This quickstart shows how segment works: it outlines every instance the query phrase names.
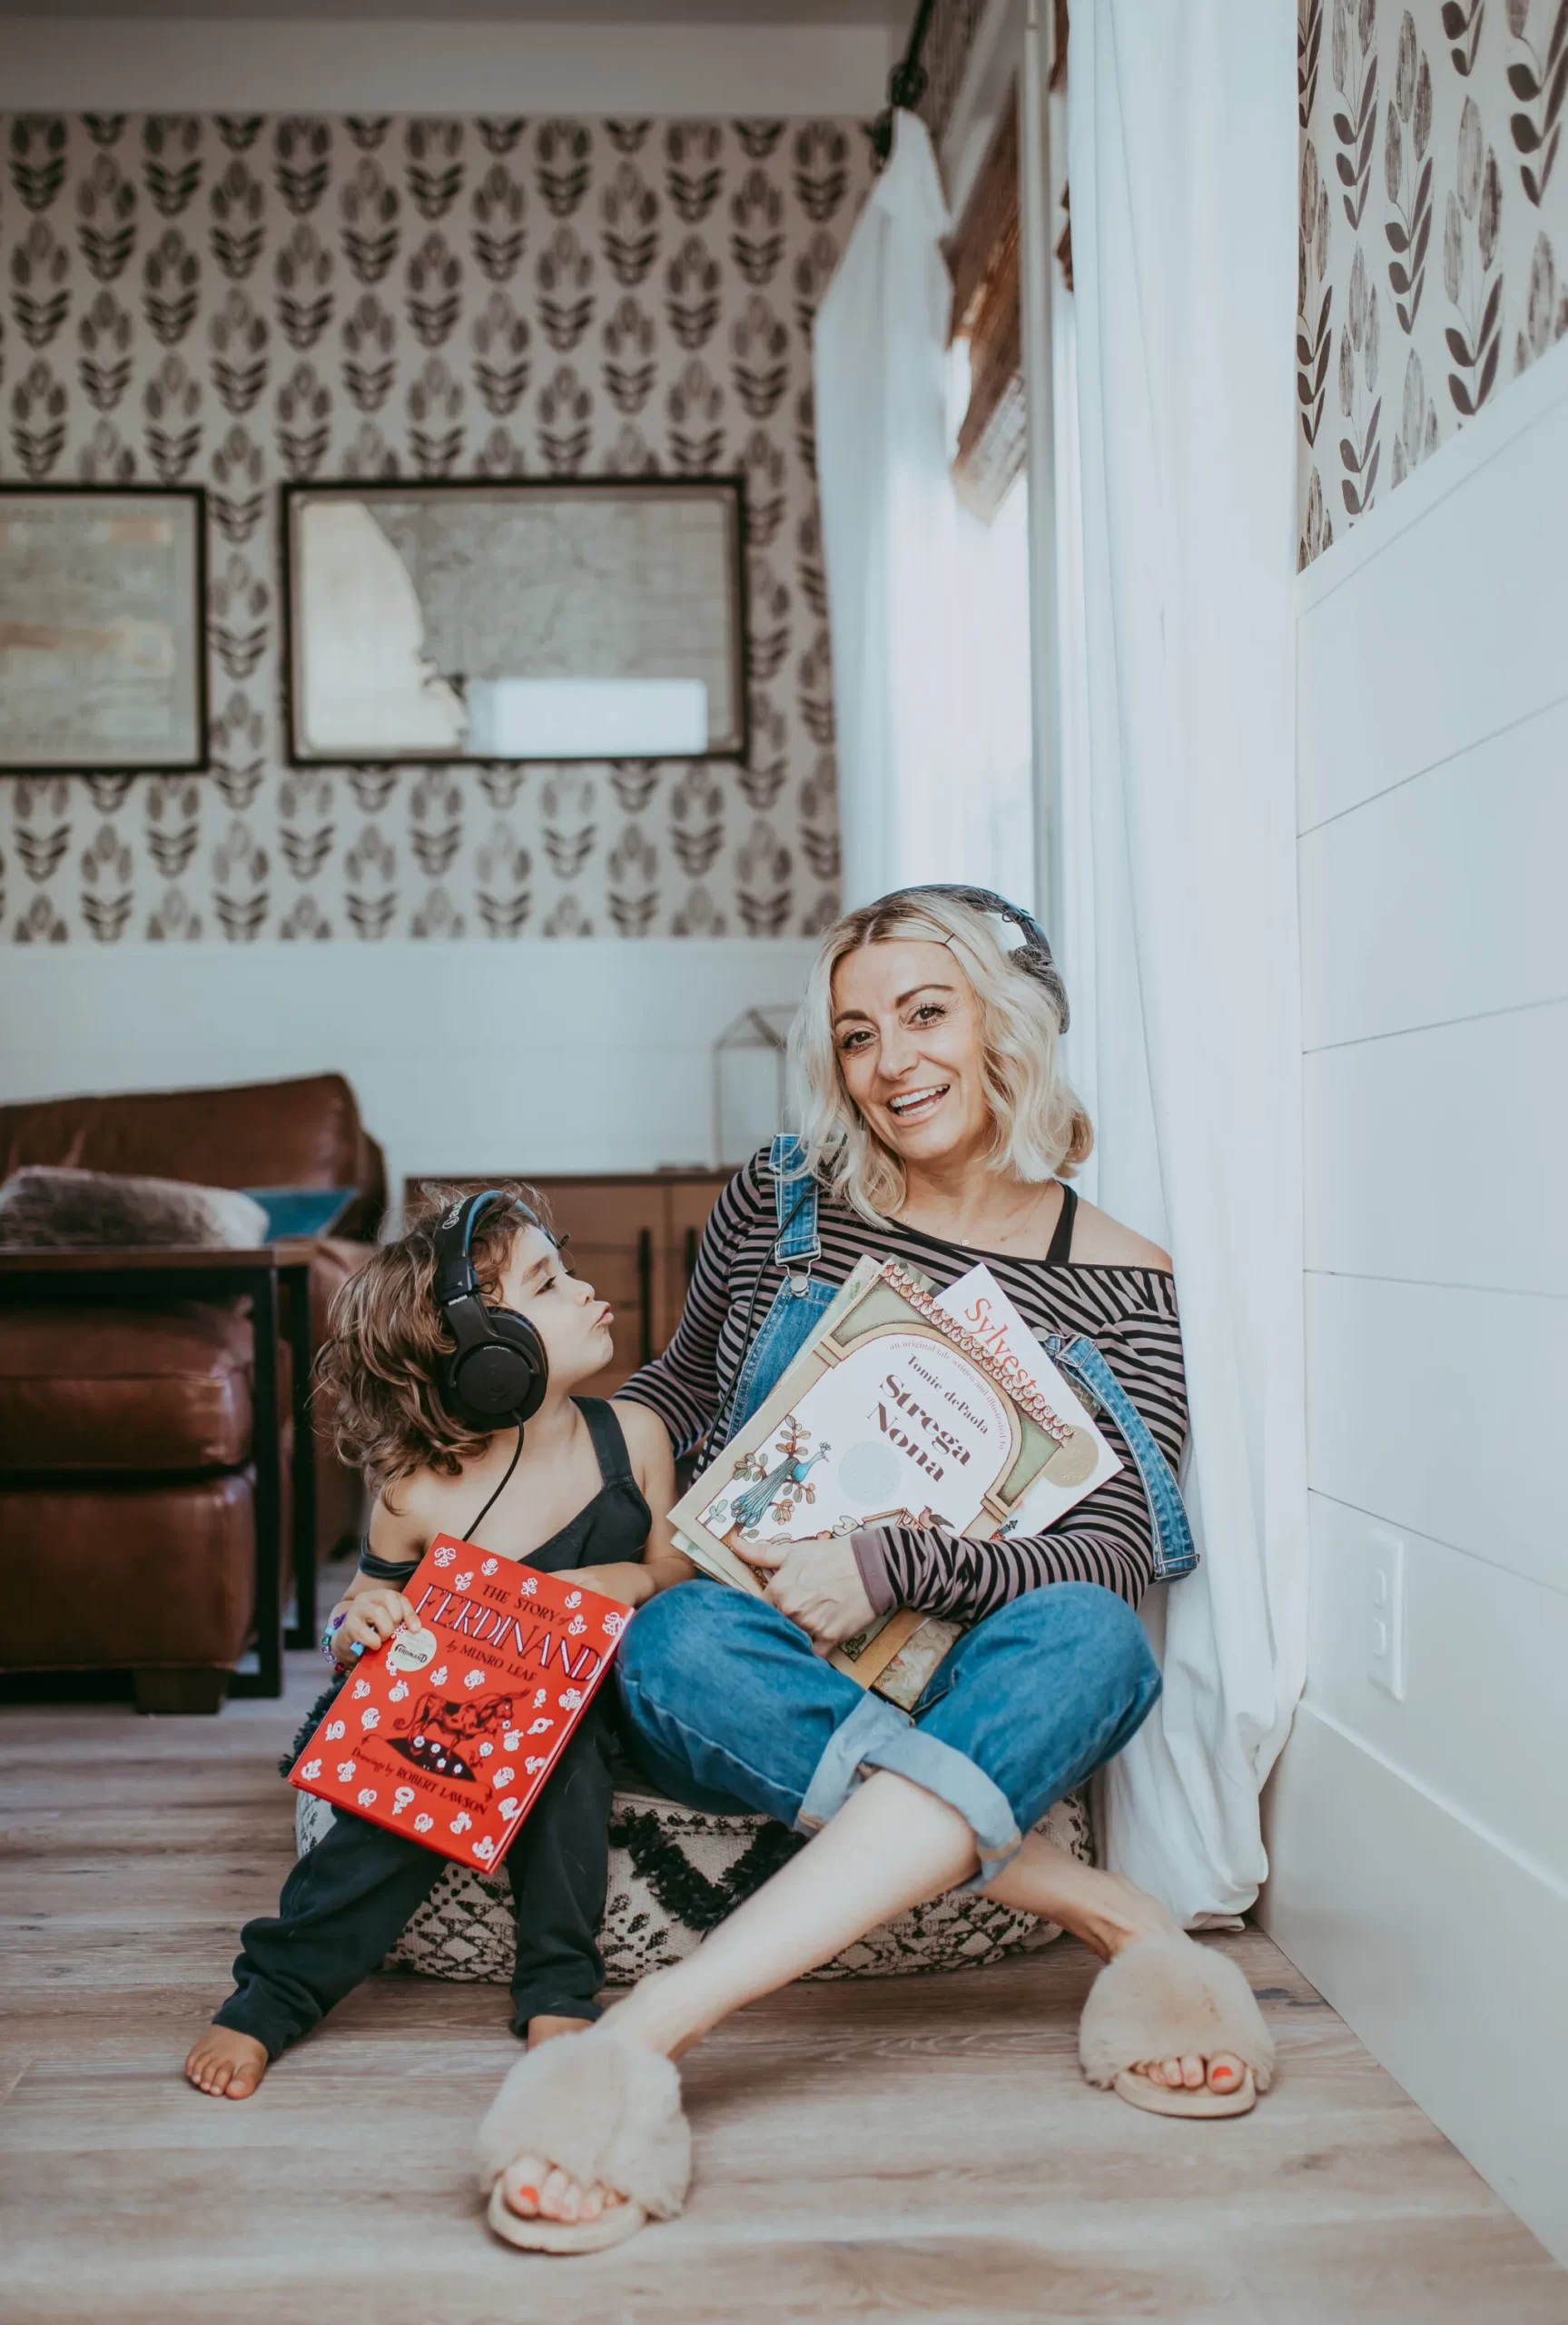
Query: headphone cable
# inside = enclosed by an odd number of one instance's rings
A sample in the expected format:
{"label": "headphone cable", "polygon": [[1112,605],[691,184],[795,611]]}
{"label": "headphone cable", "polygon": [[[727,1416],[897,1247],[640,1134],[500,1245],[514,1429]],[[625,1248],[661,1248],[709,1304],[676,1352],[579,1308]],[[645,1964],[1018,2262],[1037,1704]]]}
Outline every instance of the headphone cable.
{"label": "headphone cable", "polygon": [[515,1471],[523,1448],[525,1424],[518,1422],[517,1444],[501,1481],[465,1531],[464,1538],[477,1548],[477,1536],[478,1528],[504,1492]]}

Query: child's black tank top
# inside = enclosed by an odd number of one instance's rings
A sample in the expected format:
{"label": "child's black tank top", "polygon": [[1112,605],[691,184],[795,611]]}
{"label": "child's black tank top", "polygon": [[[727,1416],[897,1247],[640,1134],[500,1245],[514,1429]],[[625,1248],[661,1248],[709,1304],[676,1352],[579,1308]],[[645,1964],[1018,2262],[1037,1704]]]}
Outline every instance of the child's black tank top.
{"label": "child's black tank top", "polygon": [[[589,1430],[601,1477],[601,1490],[564,1527],[520,1561],[544,1571],[559,1572],[583,1566],[630,1560],[640,1557],[651,1527],[651,1511],[633,1475],[624,1433],[610,1403],[601,1399],[573,1398]],[[360,1570],[378,1580],[400,1581],[412,1570],[408,1564],[381,1558],[370,1550],[368,1534],[360,1539]],[[463,1537],[482,1548],[476,1531]]]}
{"label": "child's black tank top", "polygon": [[528,1555],[522,1562],[547,1572],[639,1559],[652,1523],[649,1506],[635,1479],[622,1428],[609,1402],[601,1399],[573,1398],[589,1430],[602,1479],[600,1492],[555,1535]]}
{"label": "child's black tank top", "polygon": [[[519,1562],[547,1572],[561,1572],[583,1567],[640,1559],[652,1524],[650,1508],[636,1480],[621,1425],[609,1402],[601,1399],[573,1398],[589,1430],[602,1480],[599,1491],[568,1523]],[[285,1776],[348,1676],[347,1670],[335,1676],[311,1710],[280,1766]],[[360,1570],[378,1579],[401,1581],[412,1571],[410,1565],[380,1558],[369,1549],[368,1535],[361,1542]]]}

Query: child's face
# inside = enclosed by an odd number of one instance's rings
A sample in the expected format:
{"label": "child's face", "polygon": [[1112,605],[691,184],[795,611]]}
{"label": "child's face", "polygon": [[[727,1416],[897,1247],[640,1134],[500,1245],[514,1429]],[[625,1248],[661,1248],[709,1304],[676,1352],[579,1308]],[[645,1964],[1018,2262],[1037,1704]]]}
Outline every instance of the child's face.
{"label": "child's face", "polygon": [[542,1230],[529,1224],[517,1236],[500,1281],[500,1304],[526,1318],[538,1332],[547,1358],[552,1388],[567,1391],[599,1370],[611,1360],[613,1312],[606,1302],[597,1300],[589,1282],[567,1273],[561,1253]]}

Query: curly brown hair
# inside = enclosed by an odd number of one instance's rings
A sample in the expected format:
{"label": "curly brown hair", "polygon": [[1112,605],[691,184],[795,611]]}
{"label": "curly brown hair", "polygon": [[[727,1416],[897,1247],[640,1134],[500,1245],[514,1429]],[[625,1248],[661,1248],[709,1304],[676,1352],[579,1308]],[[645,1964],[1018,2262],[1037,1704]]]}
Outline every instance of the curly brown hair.
{"label": "curly brown hair", "polygon": [[[379,1249],[366,1265],[342,1284],[331,1303],[327,1339],[317,1361],[318,1386],[330,1413],[340,1459],[363,1470],[372,1489],[380,1490],[423,1468],[453,1477],[489,1442],[490,1432],[477,1431],[457,1419],[445,1406],[439,1386],[441,1364],[455,1344],[433,1294],[439,1222],[449,1204],[468,1191],[429,1185],[401,1238]],[[495,1302],[517,1238],[529,1222],[516,1210],[493,1204],[479,1215],[469,1247],[480,1294]],[[533,1212],[550,1232],[548,1213],[539,1195],[527,1184],[505,1182],[498,1191]]]}

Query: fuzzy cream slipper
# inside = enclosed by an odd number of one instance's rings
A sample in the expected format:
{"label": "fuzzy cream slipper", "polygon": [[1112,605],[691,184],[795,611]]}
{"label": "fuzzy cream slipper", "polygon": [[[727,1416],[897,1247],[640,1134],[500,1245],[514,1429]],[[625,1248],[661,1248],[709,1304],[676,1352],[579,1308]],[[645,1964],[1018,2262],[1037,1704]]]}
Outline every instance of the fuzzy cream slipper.
{"label": "fuzzy cream slipper", "polygon": [[[1244,1974],[1233,1961],[1174,1930],[1169,1934],[1139,1940],[1101,1970],[1085,2005],[1080,2027],[1080,2062],[1088,2081],[1150,2112],[1194,2117],[1218,2117],[1247,2112],[1273,2079],[1275,2047]],[[1245,2069],[1236,2091],[1170,2089],[1131,2071],[1139,2063],[1198,2054],[1209,2059],[1221,2051],[1236,2054]]]}
{"label": "fuzzy cream slipper", "polygon": [[[477,2155],[480,2194],[488,2196],[488,2224],[501,2239],[525,2249],[564,2253],[597,2251],[629,2238],[650,2219],[674,2218],[683,2208],[691,2176],[691,2135],[680,2104],[679,2074],[672,2063],[619,2037],[608,2019],[582,2033],[559,2036],[526,2055],[511,2069],[480,2125]],[[591,2221],[566,2222],[518,2215],[505,2201],[503,2180],[509,2165],[528,2155],[566,2171],[584,2187],[598,2182],[625,2200]]]}

